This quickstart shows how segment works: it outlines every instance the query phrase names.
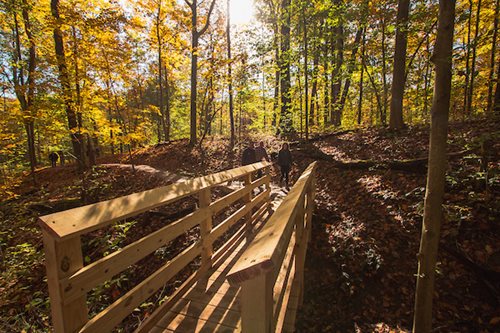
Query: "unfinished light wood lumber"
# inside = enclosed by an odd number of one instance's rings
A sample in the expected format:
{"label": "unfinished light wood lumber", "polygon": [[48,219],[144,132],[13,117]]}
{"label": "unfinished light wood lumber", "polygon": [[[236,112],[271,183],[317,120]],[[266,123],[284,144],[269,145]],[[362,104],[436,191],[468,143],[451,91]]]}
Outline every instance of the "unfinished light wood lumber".
{"label": "unfinished light wood lumber", "polygon": [[187,196],[192,195],[203,189],[215,186],[224,182],[239,178],[270,165],[267,161],[257,163],[205,176],[187,180],[182,182],[109,200],[40,217],[40,225],[57,239],[61,239],[86,233],[101,228],[112,223],[141,213],[172,202]]}
{"label": "unfinished light wood lumber", "polygon": [[[251,177],[257,171],[271,166],[267,161],[250,165],[126,196],[115,199],[40,217],[39,222],[43,230],[47,273],[53,323],[55,332],[109,332],[136,308],[145,301],[196,258],[202,257],[202,268],[185,281],[180,289],[186,291],[196,280],[200,272],[210,267],[214,260],[214,256],[220,257],[221,251],[213,252],[213,241],[229,230],[231,226],[248,215],[252,218],[254,209],[259,215],[269,204],[269,187],[270,177],[267,175],[253,181]],[[199,199],[199,209],[94,262],[84,266],[82,256],[81,235],[103,228],[111,224],[191,195],[197,195]],[[120,273],[150,254],[196,226],[200,226],[201,232],[200,239],[123,295],[107,308],[92,318],[88,317],[86,298],[89,291]],[[213,188],[225,182],[242,178],[249,179],[243,188],[238,189],[219,199],[212,201],[211,194]],[[213,217],[239,200],[243,200],[245,204],[216,227],[211,226]],[[253,189],[263,185],[268,189],[253,198]],[[166,304],[172,304],[183,295],[177,291]],[[233,242],[242,236],[228,238],[228,242]],[[222,249],[231,249],[231,244],[227,245]]]}
{"label": "unfinished light wood lumber", "polygon": [[[316,161],[307,167],[282,203],[255,237],[242,255],[229,272],[227,276],[228,281],[234,285],[241,285],[241,328],[243,332],[260,332],[265,333],[284,330],[286,318],[295,318],[279,311],[287,311],[293,285],[302,289],[305,255],[309,238],[310,220],[312,215],[314,191],[312,188],[315,184],[314,173]],[[298,304],[298,296],[292,300]],[[296,295],[301,295],[300,291],[295,291]],[[287,321],[286,327],[292,324]]]}

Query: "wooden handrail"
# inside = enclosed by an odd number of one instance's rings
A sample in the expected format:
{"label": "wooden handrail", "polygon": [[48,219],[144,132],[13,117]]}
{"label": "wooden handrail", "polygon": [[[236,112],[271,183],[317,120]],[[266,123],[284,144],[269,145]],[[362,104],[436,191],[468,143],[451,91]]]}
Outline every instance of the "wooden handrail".
{"label": "wooden handrail", "polygon": [[235,283],[240,283],[270,271],[274,268],[281,265],[279,258],[284,256],[286,250],[287,236],[289,237],[293,230],[293,222],[299,208],[300,197],[303,197],[312,181],[312,174],[316,166],[316,161],[308,166],[270,219],[259,233],[257,234],[252,242],[230,271],[227,277],[230,282]]}
{"label": "wooden handrail", "polygon": [[227,278],[230,283],[241,285],[241,327],[243,332],[260,332],[264,333],[281,332],[286,324],[287,318],[295,316],[287,314],[291,296],[291,291],[295,285],[299,296],[294,298],[294,307],[301,303],[303,286],[303,275],[306,251],[310,233],[314,198],[315,179],[314,174],[316,161],[308,166],[278,208],[255,237],[240,258],[228,273]]}
{"label": "wooden handrail", "polygon": [[[231,226],[244,217],[251,219],[253,208],[260,212],[270,199],[269,174],[252,182],[252,176],[256,170],[267,169],[271,164],[267,162],[259,162],[254,164],[131,195],[99,203],[41,217],[39,221],[42,227],[46,259],[47,276],[51,305],[52,319],[55,332],[109,332],[137,307],[197,257],[202,256],[201,272],[206,271],[212,264],[214,258],[220,256],[220,250],[213,254],[212,245],[215,240],[229,230]],[[112,223],[198,193],[199,207],[196,211],[86,266],[83,263],[80,235],[107,226]],[[89,321],[86,303],[86,293],[101,283],[108,280],[196,225],[200,225],[201,231],[200,239],[182,252]],[[245,186],[211,203],[211,188],[227,181],[239,178],[245,178]],[[245,205],[230,215],[216,227],[212,229],[212,217],[240,199],[244,199]],[[254,188],[266,184],[266,190],[254,197],[252,193]],[[195,280],[190,278],[183,285],[184,289]]]}
{"label": "wooden handrail", "polygon": [[269,162],[261,162],[209,175],[188,180],[184,182],[174,184],[97,203],[43,216],[39,218],[40,226],[53,235],[55,239],[60,240],[90,232],[101,228],[112,223],[141,213],[172,202],[179,199],[196,193],[202,190],[249,174],[257,170],[262,169],[271,165]]}

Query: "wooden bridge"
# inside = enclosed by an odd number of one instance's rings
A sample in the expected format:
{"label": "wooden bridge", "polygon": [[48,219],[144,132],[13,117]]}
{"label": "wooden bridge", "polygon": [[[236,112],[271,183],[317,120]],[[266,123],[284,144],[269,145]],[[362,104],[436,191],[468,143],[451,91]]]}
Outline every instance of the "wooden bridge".
{"label": "wooden bridge", "polygon": [[[137,308],[168,283],[182,270],[194,262],[200,262],[199,268],[186,279],[139,327],[135,332],[230,332],[237,331],[262,333],[269,332],[293,332],[296,312],[302,300],[305,256],[310,235],[315,183],[314,173],[315,162],[309,166],[273,213],[269,171],[271,164],[262,162],[78,208],[41,217],[53,327],[55,332],[110,332]],[[174,202],[189,196],[196,196],[198,207],[195,211],[114,252],[86,265],[83,260],[81,236],[139,214]],[[196,241],[101,312],[89,319],[87,293],[188,231],[198,227],[200,236]],[[212,201],[213,189],[227,182],[242,179],[245,185],[235,189],[227,195]],[[214,216],[232,207],[232,213],[215,226]],[[259,170],[263,170],[261,178],[254,177]],[[222,235],[225,240],[220,246]]]}

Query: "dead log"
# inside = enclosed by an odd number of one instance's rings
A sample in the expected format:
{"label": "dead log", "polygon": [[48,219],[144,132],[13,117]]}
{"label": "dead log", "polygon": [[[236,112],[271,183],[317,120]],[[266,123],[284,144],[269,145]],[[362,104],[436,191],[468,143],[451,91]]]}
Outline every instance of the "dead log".
{"label": "dead log", "polygon": [[[425,173],[426,171],[428,159],[427,157],[412,159],[386,161],[374,160],[355,160],[349,161],[335,160],[332,156],[325,153],[315,147],[309,145],[309,146],[295,149],[295,151],[302,153],[313,159],[329,161],[331,166],[342,169],[370,169],[368,168],[396,170],[419,173]],[[469,149],[457,152],[447,154],[449,158],[462,156],[471,151]]]}

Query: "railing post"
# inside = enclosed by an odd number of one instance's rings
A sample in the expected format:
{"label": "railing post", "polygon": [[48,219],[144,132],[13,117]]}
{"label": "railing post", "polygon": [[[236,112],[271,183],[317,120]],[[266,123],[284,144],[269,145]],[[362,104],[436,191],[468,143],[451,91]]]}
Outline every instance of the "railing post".
{"label": "railing post", "polygon": [[47,274],[47,278],[51,307],[52,320],[54,332],[58,333],[78,331],[82,327],[88,322],[88,312],[86,302],[86,295],[83,295],[68,304],[64,304],[62,297],[62,291],[60,285],[60,280],[70,276],[83,267],[83,261],[80,237],[79,236],[57,242],[47,231],[42,230],[45,253],[45,261]]}
{"label": "railing post", "polygon": [[[212,238],[210,237],[210,233],[212,229],[212,215],[208,214],[204,220],[200,224],[200,234],[202,242],[202,269],[208,269],[212,266],[211,258],[213,253],[213,249]],[[208,188],[202,189],[199,193],[199,205],[200,209],[204,208],[209,206],[211,202],[211,189],[209,186]]]}
{"label": "railing post", "polygon": [[243,333],[251,333],[255,332],[270,333],[272,329],[273,307],[273,293],[272,272],[261,274],[254,278],[244,281],[241,285],[241,308],[242,330]]}
{"label": "railing post", "polygon": [[[251,223],[252,221],[252,213],[251,211],[246,214],[245,219],[247,228],[248,236],[250,235],[250,231],[252,227]],[[244,183],[245,187],[250,185],[252,181],[252,173],[248,173],[243,177],[244,179]],[[251,202],[253,195],[253,190],[244,196],[243,200],[245,203],[245,205]]]}

